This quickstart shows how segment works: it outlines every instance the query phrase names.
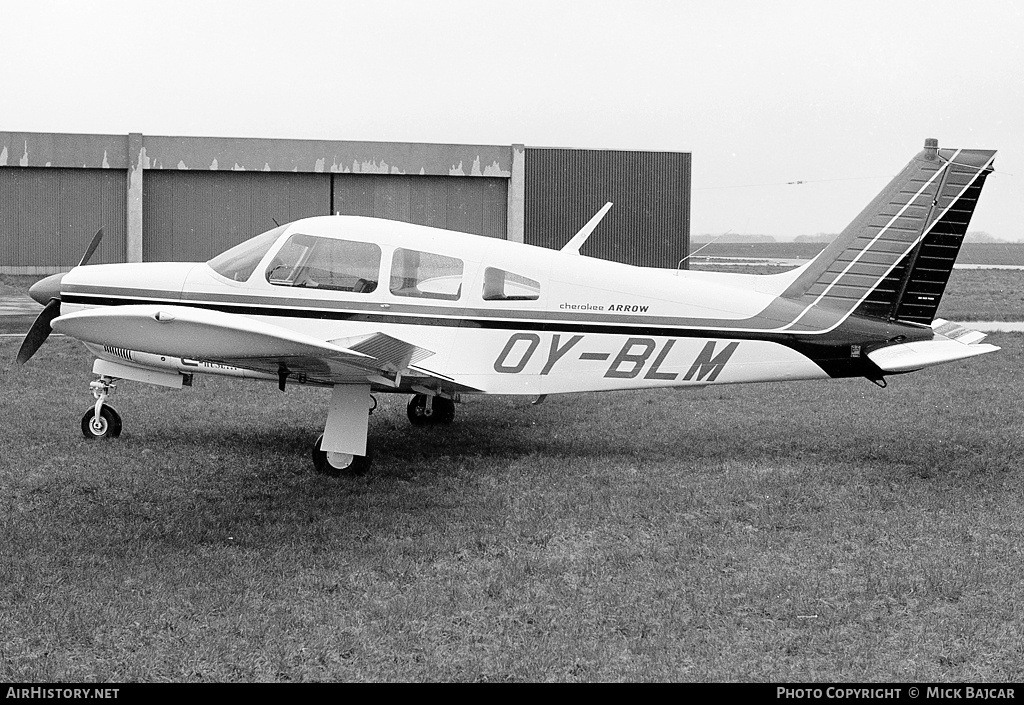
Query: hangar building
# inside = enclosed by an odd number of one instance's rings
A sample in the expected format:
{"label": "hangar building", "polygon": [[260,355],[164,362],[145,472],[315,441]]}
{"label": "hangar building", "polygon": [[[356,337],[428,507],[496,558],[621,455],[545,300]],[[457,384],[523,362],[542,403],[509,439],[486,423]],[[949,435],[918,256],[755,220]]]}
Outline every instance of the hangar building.
{"label": "hangar building", "polygon": [[65,270],[77,263],[95,231],[103,226],[105,237],[92,262],[202,261],[253,235],[298,218],[331,214],[362,215],[401,220],[558,249],[608,200],[615,204],[583,249],[583,254],[642,266],[673,267],[689,253],[690,153],[524,147],[520,145],[471,145],[270,139],[0,132],[0,274],[46,274]]}

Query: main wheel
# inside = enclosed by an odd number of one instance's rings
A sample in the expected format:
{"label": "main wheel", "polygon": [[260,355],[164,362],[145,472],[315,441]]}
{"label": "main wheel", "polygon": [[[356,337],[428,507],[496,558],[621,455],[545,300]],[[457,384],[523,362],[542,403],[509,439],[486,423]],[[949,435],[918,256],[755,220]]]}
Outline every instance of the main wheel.
{"label": "main wheel", "polygon": [[410,400],[407,406],[407,415],[411,423],[415,426],[426,426],[433,422],[432,418],[433,412],[428,415],[426,403],[427,399],[426,395],[420,394],[416,394]]}
{"label": "main wheel", "polygon": [[435,397],[433,403],[433,423],[438,424],[451,424],[455,418],[456,406],[454,401],[440,397]]}
{"label": "main wheel", "polygon": [[106,439],[119,437],[122,429],[122,421],[119,415],[112,407],[105,405],[101,407],[99,417],[96,417],[94,408],[90,408],[82,418],[81,425],[83,434],[86,439]]}
{"label": "main wheel", "polygon": [[334,476],[345,474],[362,475],[366,474],[370,469],[372,461],[372,453],[368,445],[366,456],[325,451],[321,450],[323,435],[321,434],[315,441],[312,452],[314,466],[317,472]]}
{"label": "main wheel", "polygon": [[411,423],[416,426],[421,426],[443,424],[449,424],[455,419],[455,404],[452,400],[437,396],[433,397],[430,414],[427,413],[427,395],[417,394],[412,397],[407,406],[407,415]]}

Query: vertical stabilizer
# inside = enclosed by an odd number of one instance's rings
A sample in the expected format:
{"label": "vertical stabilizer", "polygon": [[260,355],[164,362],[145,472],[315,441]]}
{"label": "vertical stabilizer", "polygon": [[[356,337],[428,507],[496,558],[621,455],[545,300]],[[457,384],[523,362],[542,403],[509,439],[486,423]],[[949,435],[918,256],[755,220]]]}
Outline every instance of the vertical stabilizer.
{"label": "vertical stabilizer", "polygon": [[787,298],[811,299],[811,303],[866,317],[894,322],[929,324],[933,320],[987,175],[991,173],[995,152],[991,150],[966,150],[938,149],[936,140],[928,139],[924,148],[820,255],[782,295]]}

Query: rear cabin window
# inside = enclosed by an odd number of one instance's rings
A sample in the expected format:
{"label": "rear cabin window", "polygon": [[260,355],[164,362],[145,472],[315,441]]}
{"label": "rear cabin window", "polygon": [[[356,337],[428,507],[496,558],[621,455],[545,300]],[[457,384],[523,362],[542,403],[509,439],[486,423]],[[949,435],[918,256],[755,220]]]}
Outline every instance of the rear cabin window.
{"label": "rear cabin window", "polygon": [[535,300],[539,299],[540,287],[539,282],[518,274],[495,268],[489,267],[485,269],[482,297],[485,301],[518,301]]}
{"label": "rear cabin window", "polygon": [[431,253],[401,248],[395,250],[391,272],[390,289],[391,293],[397,296],[447,300],[457,300],[461,294],[463,274],[463,261],[459,259]]}
{"label": "rear cabin window", "polygon": [[379,278],[381,255],[381,249],[376,244],[296,234],[288,239],[272,260],[267,270],[267,279],[272,285],[362,293],[369,293],[376,290]]}

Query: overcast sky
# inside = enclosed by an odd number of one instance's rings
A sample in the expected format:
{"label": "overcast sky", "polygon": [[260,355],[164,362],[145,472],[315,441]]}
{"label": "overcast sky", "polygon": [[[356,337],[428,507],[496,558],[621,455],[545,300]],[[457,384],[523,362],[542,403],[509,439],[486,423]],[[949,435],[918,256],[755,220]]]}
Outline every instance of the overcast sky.
{"label": "overcast sky", "polygon": [[1000,152],[970,228],[1008,239],[1024,239],[1024,0],[688,1],[464,1],[214,0],[161,2],[2,0],[0,131],[265,137],[487,144],[684,151],[693,152],[692,233],[765,233],[781,238],[841,230],[932,136],[944,147],[993,148]]}

